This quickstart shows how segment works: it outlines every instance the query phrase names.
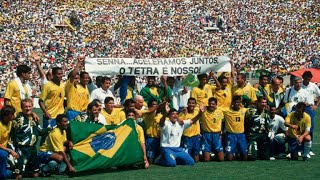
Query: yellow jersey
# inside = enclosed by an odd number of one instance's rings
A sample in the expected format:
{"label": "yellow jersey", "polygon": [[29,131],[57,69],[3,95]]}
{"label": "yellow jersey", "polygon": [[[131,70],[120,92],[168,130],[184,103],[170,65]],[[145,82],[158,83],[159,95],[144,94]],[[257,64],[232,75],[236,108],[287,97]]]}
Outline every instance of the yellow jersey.
{"label": "yellow jersey", "polygon": [[226,128],[227,132],[232,133],[243,133],[244,131],[244,123],[247,110],[246,108],[240,108],[240,110],[238,111],[236,111],[230,108],[230,109],[223,112],[224,114]]}
{"label": "yellow jersey", "polygon": [[156,114],[156,112],[152,112],[154,113],[150,113],[144,114],[143,119],[145,127],[145,133],[146,137],[157,138],[161,137],[160,136],[160,131],[159,124],[161,119],[163,115],[160,113]]}
{"label": "yellow jersey", "polygon": [[311,131],[310,130],[311,126],[311,120],[310,116],[306,113],[304,111],[303,118],[299,121],[294,115],[295,112],[291,112],[285,119],[286,123],[288,123],[292,125],[297,125],[298,127],[298,129],[293,129],[289,127],[288,132],[288,136],[292,138],[296,138],[296,136],[301,135],[307,130]]}
{"label": "yellow jersey", "polygon": [[201,124],[201,129],[205,132],[212,133],[216,133],[221,132],[223,119],[224,119],[224,115],[222,110],[218,109],[217,109],[213,112],[211,112],[207,110],[203,113],[201,119],[200,118]]}
{"label": "yellow jersey", "polygon": [[79,111],[77,112],[82,112],[86,110],[90,100],[89,92],[87,86],[83,87],[82,85],[78,84],[76,86],[68,80],[65,86],[65,91],[67,99],[67,108],[70,110]]}
{"label": "yellow jersey", "polygon": [[242,96],[245,95],[252,101],[250,102],[255,102],[257,99],[256,93],[256,89],[251,86],[252,85],[247,84],[243,87],[240,87],[236,86],[232,87],[232,94],[233,96],[236,95]]}
{"label": "yellow jersey", "polygon": [[190,97],[192,97],[196,99],[197,104],[202,104],[206,106],[208,106],[208,99],[212,97],[213,97],[214,92],[216,87],[212,85],[206,84],[201,90],[199,87],[195,87],[191,90],[191,94]]}
{"label": "yellow jersey", "polygon": [[136,124],[136,129],[138,136],[138,138],[139,142],[145,144],[145,140],[144,133],[143,129],[140,125]]}
{"label": "yellow jersey", "polygon": [[[22,111],[21,107],[21,103],[20,90],[16,81],[14,80],[13,80],[8,83],[10,84],[7,84],[6,89],[4,96],[5,99],[9,99],[10,101],[10,105],[14,107],[16,112],[17,113]],[[23,89],[24,87],[25,92],[28,92],[28,91],[27,87],[22,83]],[[31,92],[29,92],[29,93],[33,93]],[[27,94],[26,97],[28,96]]]}
{"label": "yellow jersey", "polygon": [[12,121],[9,122],[8,125],[4,125],[1,120],[0,122],[0,144],[4,146],[5,147],[6,147],[10,138],[10,133],[12,126]]}
{"label": "yellow jersey", "polygon": [[[190,137],[197,136],[195,135],[200,135],[200,124],[198,120],[197,122],[192,124],[189,128],[185,129],[183,133],[183,136]],[[199,112],[200,111],[195,109],[193,113],[182,113],[184,112],[179,113],[179,118],[180,120],[184,120],[191,119],[198,115]]]}
{"label": "yellow jersey", "polygon": [[107,125],[116,125],[120,124],[123,120],[126,120],[126,116],[125,113],[122,108],[114,108],[111,113],[111,114],[108,113],[104,110],[106,109],[102,109],[101,113],[105,118]]}
{"label": "yellow jersey", "polygon": [[58,152],[65,151],[64,148],[64,144],[67,140],[66,132],[65,130],[61,130],[57,127],[56,127],[49,133],[44,143],[39,149],[41,151],[46,152],[51,151]]}
{"label": "yellow jersey", "polygon": [[224,109],[226,110],[230,108],[232,101],[232,86],[229,82],[224,90],[222,89],[216,90],[214,96],[217,100],[217,106],[222,109]]}
{"label": "yellow jersey", "polygon": [[60,86],[59,86],[51,81],[47,82],[49,83],[44,84],[42,91],[39,98],[44,101],[45,106],[48,112],[51,116],[54,120],[58,114],[63,114],[64,112],[64,102],[65,92],[64,85],[61,81]]}

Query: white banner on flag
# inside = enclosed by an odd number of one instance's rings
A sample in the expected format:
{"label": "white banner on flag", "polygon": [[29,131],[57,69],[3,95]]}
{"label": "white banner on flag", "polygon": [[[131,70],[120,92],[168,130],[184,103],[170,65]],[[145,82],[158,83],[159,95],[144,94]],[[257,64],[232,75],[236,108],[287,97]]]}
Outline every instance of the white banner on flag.
{"label": "white banner on flag", "polygon": [[195,74],[199,74],[206,73],[211,71],[218,72],[231,72],[230,58],[226,56],[217,56],[215,57],[203,57],[181,58],[170,58],[148,59],[121,58],[87,58],[85,61],[85,66],[86,70],[91,76],[116,75],[122,75],[145,76],[158,76],[162,75],[175,76],[186,75],[190,73]]}

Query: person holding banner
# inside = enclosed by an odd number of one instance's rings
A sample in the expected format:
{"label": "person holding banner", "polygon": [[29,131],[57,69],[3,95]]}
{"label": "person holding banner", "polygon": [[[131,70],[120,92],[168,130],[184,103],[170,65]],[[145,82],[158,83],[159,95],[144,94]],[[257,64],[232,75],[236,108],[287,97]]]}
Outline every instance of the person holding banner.
{"label": "person holding banner", "polygon": [[147,85],[141,89],[140,94],[144,99],[147,104],[151,99],[152,99],[156,100],[159,104],[161,102],[163,97],[165,96],[165,92],[160,88],[156,86],[155,81],[155,76],[148,76],[147,79]]}
{"label": "person holding banner", "polygon": [[76,66],[72,72],[71,70],[70,76],[65,86],[65,91],[67,99],[67,108],[66,117],[67,115],[69,121],[74,119],[74,118],[80,114],[85,114],[85,112],[89,103],[90,96],[89,93],[88,88],[87,86],[90,79],[89,73],[85,72],[81,72],[80,75],[80,82],[78,82],[79,80],[79,70],[81,65],[84,60],[84,57],[80,57],[78,62]]}

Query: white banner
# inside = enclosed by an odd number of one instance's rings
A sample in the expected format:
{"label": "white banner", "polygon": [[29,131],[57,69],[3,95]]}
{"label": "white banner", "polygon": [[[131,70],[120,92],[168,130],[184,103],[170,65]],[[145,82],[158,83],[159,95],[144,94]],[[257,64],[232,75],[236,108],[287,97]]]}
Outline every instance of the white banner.
{"label": "white banner", "polygon": [[186,75],[190,73],[195,74],[199,74],[206,73],[211,71],[218,72],[231,72],[230,58],[226,56],[218,56],[216,57],[203,57],[181,58],[170,58],[148,59],[121,58],[87,58],[85,61],[85,68],[88,73],[92,76],[107,75],[123,75],[146,76],[158,76],[162,75],[175,76]]}

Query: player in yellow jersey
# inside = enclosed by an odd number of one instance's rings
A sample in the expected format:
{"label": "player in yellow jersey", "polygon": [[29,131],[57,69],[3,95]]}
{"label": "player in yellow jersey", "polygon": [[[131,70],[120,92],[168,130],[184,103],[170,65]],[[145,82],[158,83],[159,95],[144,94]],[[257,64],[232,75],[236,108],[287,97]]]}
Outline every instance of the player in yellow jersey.
{"label": "player in yellow jersey", "polygon": [[47,137],[44,144],[39,148],[39,151],[38,156],[41,163],[46,164],[46,165],[42,167],[42,172],[44,176],[48,176],[50,172],[51,171],[56,169],[57,168],[58,169],[58,173],[62,173],[65,171],[66,167],[68,167],[70,172],[75,172],[75,170],[68,159],[68,158],[65,151],[68,150],[72,149],[72,142],[67,140],[67,135],[66,131],[68,127],[68,121],[67,117],[63,114],[59,114],[56,118],[57,123],[57,127],[52,130]]}
{"label": "player in yellow jersey", "polygon": [[211,97],[213,97],[213,91],[214,91],[216,87],[212,85],[207,84],[208,82],[208,78],[207,74],[200,74],[199,76],[198,74],[198,78],[200,82],[201,83],[197,86],[199,87],[195,87],[191,90],[191,94],[190,96],[196,99],[197,103],[198,104],[200,105],[201,104],[205,106],[207,106],[208,100]]}
{"label": "player in yellow jersey", "polygon": [[229,109],[231,105],[232,101],[232,89],[234,82],[234,67],[232,61],[230,61],[231,65],[231,72],[229,77],[228,78],[226,73],[222,73],[218,78],[216,82],[216,86],[217,86],[215,90],[214,96],[217,100],[217,105],[219,108],[220,109]]}
{"label": "player in yellow jersey", "polygon": [[155,81],[155,76],[148,76],[147,79],[148,84],[144,87],[141,89],[140,94],[144,99],[146,103],[153,99],[157,100],[158,104],[159,103],[161,102],[163,97],[165,96],[164,91],[163,89],[156,86]]}
{"label": "player in yellow jersey", "polygon": [[10,105],[14,107],[17,113],[22,111],[21,108],[21,100],[26,99],[30,99],[32,95],[32,90],[29,84],[28,85],[28,81],[32,75],[31,68],[26,65],[19,65],[16,72],[17,78],[11,81],[7,84],[4,96],[4,105]]}
{"label": "player in yellow jersey", "polygon": [[121,109],[123,108],[114,108],[114,99],[111,97],[106,97],[104,101],[105,107],[101,112],[101,113],[105,118],[107,124],[110,125],[117,125],[119,124],[126,119],[125,112]]}
{"label": "player in yellow jersey", "polygon": [[39,106],[40,106],[42,110],[44,115],[43,120],[43,127],[45,128],[49,127],[53,127],[57,124],[55,119],[58,114],[63,114],[64,112],[64,102],[65,92],[64,85],[62,81],[63,72],[62,69],[63,68],[55,67],[53,68],[52,69],[52,73],[53,77],[51,81],[47,82],[43,87],[39,100]]}
{"label": "player in yellow jersey", "polygon": [[[153,164],[154,160],[160,153],[160,135],[159,122],[163,115],[160,113],[160,109],[156,109],[158,110],[150,113],[146,113],[142,116],[143,120],[145,133],[146,141],[146,148],[148,161],[152,164]],[[150,109],[154,108],[158,106],[157,100],[153,99],[150,99],[148,103],[148,109]]]}
{"label": "player in yellow jersey", "polygon": [[291,113],[286,117],[285,122],[285,126],[289,127],[288,132],[288,143],[291,155],[291,159],[296,160],[298,159],[298,152],[303,149],[303,154],[302,156],[304,161],[308,159],[308,155],[310,151],[312,144],[310,133],[311,125],[311,119],[309,115],[305,112],[306,107],[306,103],[300,102],[296,105],[296,111]]}
{"label": "player in yellow jersey", "polygon": [[213,152],[215,153],[218,161],[223,161],[224,159],[223,146],[222,147],[221,136],[222,124],[224,117],[223,111],[219,109],[217,109],[217,99],[213,97],[211,97],[210,99],[209,97],[207,109],[202,115],[201,120],[200,118],[201,123],[202,135],[202,150],[204,154],[204,161],[208,162],[211,158],[210,153]]}
{"label": "player in yellow jersey", "polygon": [[253,104],[254,104],[257,99],[256,94],[256,89],[251,86],[251,85],[246,83],[246,78],[245,74],[241,74],[243,73],[239,74],[238,74],[236,78],[237,82],[237,86],[234,86],[232,89],[232,95],[235,96],[235,95],[242,96],[242,103],[244,107],[249,107]]}
{"label": "player in yellow jersey", "polygon": [[135,120],[136,126],[136,130],[138,135],[138,139],[140,144],[143,151],[145,167],[147,169],[149,168],[149,164],[146,153],[145,139],[144,132],[142,127],[136,123],[136,120],[137,116],[135,111],[130,109],[127,111],[126,112],[126,117],[127,119],[131,118],[131,119]]}
{"label": "player in yellow jersey", "polygon": [[[181,141],[181,146],[192,157],[196,163],[199,162],[200,146],[200,126],[199,121],[196,121],[195,123],[190,126],[190,127],[183,131],[183,135]],[[196,101],[195,98],[189,97],[186,112],[180,112],[179,115],[179,119],[183,120],[187,119],[191,119],[195,117],[199,114],[199,110],[195,109],[196,105]]]}
{"label": "player in yellow jersey", "polygon": [[244,133],[244,126],[245,118],[247,111],[247,109],[242,107],[241,104],[241,96],[235,95],[232,100],[232,105],[230,109],[225,111],[224,112],[225,123],[227,134],[227,143],[226,148],[227,160],[231,161],[232,160],[234,159],[234,155],[232,154],[236,153],[236,148],[240,153],[242,161],[243,160],[247,160],[247,142],[246,137]]}
{"label": "player in yellow jersey", "polygon": [[12,120],[14,120],[15,116],[15,109],[13,106],[7,105],[1,109],[0,118],[0,179],[6,179],[7,173],[7,159],[9,154],[10,154],[16,159],[20,158],[19,157],[19,155],[14,151],[8,148],[7,147],[10,137],[10,133],[12,125]]}
{"label": "player in yellow jersey", "polygon": [[84,58],[81,57],[73,71],[68,75],[71,77],[69,77],[67,82],[65,86],[65,91],[67,99],[67,107],[68,111],[66,113],[66,117],[67,115],[69,121],[74,119],[77,116],[81,114],[85,114],[86,109],[89,103],[90,99],[88,88],[87,86],[90,79],[89,73],[85,72],[81,72],[80,75],[80,83],[79,80],[79,70],[83,62]]}

